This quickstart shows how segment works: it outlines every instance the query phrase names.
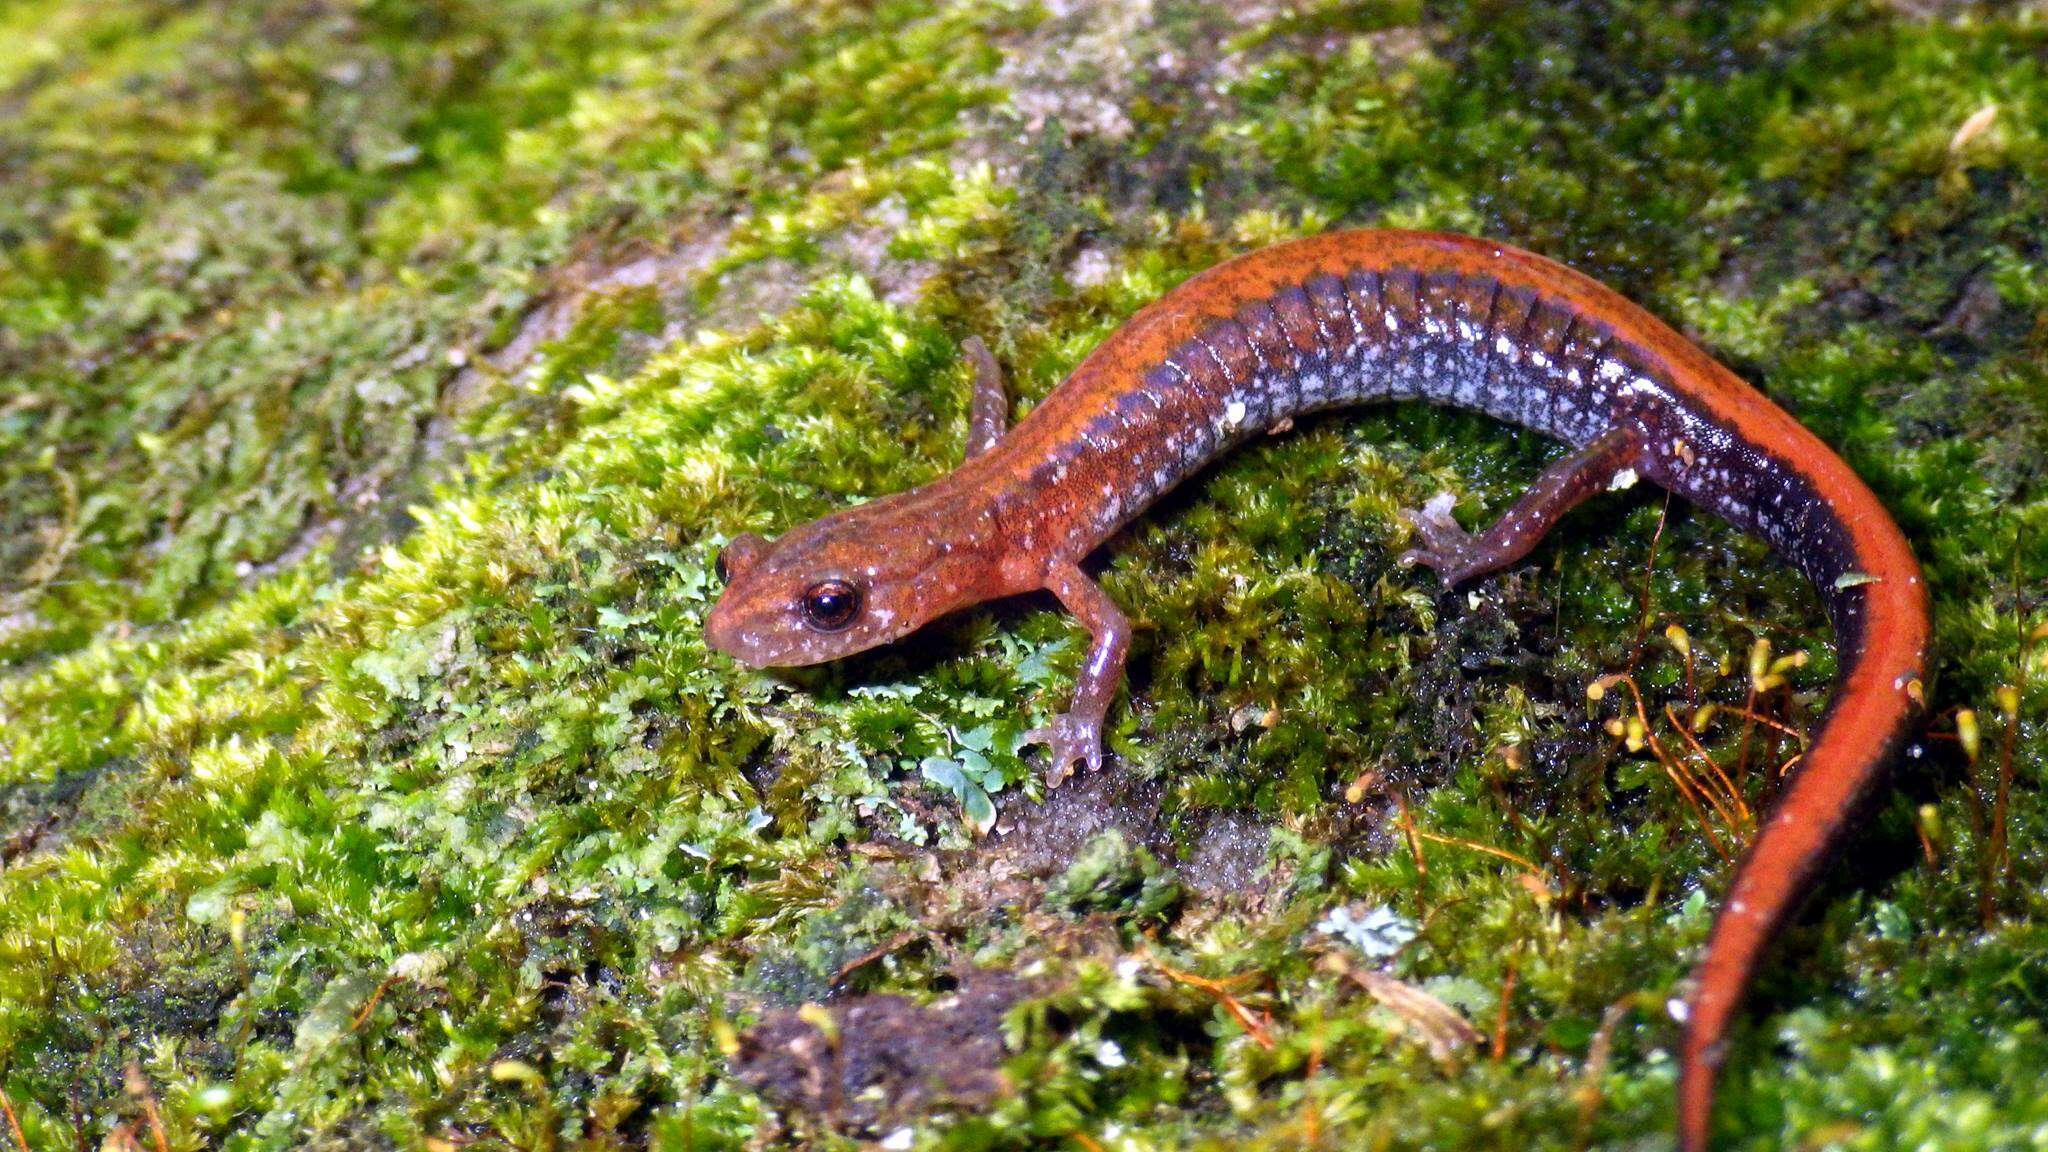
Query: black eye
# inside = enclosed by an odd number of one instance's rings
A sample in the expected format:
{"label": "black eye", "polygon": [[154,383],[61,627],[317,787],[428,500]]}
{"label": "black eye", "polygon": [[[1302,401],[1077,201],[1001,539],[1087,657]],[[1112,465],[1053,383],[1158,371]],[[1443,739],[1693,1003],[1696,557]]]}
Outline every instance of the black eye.
{"label": "black eye", "polygon": [[821,631],[837,631],[848,626],[859,612],[861,601],[859,589],[847,582],[837,579],[824,581],[811,587],[804,595],[803,610],[809,624]]}
{"label": "black eye", "polygon": [[730,572],[725,550],[719,550],[714,559],[714,571],[719,584],[724,585],[730,583]]}

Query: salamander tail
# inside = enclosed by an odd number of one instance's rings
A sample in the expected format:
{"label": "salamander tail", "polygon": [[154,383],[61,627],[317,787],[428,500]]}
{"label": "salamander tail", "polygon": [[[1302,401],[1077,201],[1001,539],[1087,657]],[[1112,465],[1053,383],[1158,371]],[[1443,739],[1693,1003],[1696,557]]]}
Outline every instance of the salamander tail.
{"label": "salamander tail", "polygon": [[1715,1087],[1731,1027],[1766,949],[1809,891],[1855,821],[1863,803],[1911,737],[1924,699],[1922,670],[1929,629],[1924,584],[1898,530],[1887,516],[1855,517],[1837,512],[1832,535],[1849,541],[1848,553],[1810,569],[1828,599],[1837,634],[1841,671],[1826,712],[1802,758],[1737,867],[1696,974],[1685,1014],[1678,1107],[1681,1152],[1708,1152]]}

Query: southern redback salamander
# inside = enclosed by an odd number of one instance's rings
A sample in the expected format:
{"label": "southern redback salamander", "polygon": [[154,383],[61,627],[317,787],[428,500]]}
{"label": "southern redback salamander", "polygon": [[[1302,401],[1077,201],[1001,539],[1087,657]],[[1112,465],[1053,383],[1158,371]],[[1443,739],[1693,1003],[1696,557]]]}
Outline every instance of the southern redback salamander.
{"label": "southern redback salamander", "polygon": [[1678,1111],[1681,1148],[1703,1152],[1727,1031],[1768,943],[1794,910],[1909,733],[1921,708],[1929,619],[1922,576],[1903,536],[1873,493],[1830,449],[1788,414],[1671,328],[1601,284],[1549,260],[1494,242],[1447,234],[1356,230],[1308,238],[1251,253],[1194,277],[1122,325],[1012,430],[996,365],[978,341],[967,346],[978,367],[966,461],[943,479],[803,524],[773,542],[745,534],[720,554],[727,588],[706,622],[710,646],[759,668],[825,662],[894,640],[943,615],[996,598],[1048,588],[1094,635],[1070,709],[1025,738],[1048,747],[1055,786],[1078,764],[1100,765],[1102,724],[1122,674],[1130,633],[1124,615],[1081,566],[1086,556],[1168,490],[1238,444],[1300,413],[1372,400],[1414,399],[1481,411],[1572,445],[1491,528],[1468,535],[1439,497],[1411,515],[1416,544],[1401,560],[1430,567],[1453,585],[1519,561],[1566,512],[1593,494],[1646,479],[1762,537],[1818,586],[1836,631],[1839,674],[1829,706],[1732,879],[1685,1006]]}

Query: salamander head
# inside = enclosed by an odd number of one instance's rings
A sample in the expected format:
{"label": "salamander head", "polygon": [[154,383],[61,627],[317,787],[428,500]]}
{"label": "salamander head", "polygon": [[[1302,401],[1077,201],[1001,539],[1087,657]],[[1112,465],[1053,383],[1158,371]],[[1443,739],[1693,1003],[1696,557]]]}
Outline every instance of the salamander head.
{"label": "salamander head", "polygon": [[706,621],[706,639],[711,647],[756,668],[807,665],[838,659],[900,638],[940,615],[979,599],[974,558],[917,532],[904,531],[901,519],[888,517],[879,502],[834,514],[792,531],[773,542],[749,533],[735,538],[718,557],[718,569],[726,587]]}

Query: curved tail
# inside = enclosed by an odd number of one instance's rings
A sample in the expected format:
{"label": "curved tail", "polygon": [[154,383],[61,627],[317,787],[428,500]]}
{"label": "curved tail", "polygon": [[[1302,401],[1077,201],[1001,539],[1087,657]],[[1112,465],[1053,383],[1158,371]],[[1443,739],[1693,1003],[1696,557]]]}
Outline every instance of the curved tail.
{"label": "curved tail", "polygon": [[[1737,868],[1697,969],[1686,1015],[1678,1103],[1679,1145],[1683,1152],[1707,1152],[1715,1086],[1731,1025],[1768,944],[1796,909],[1844,837],[1874,786],[1910,738],[1923,703],[1922,667],[1930,630],[1924,582],[1901,534],[1866,487],[1831,453],[1822,448],[1833,494],[1808,539],[1798,542],[1800,564],[1820,586],[1834,622],[1841,669],[1832,698],[1806,752]],[[1801,466],[1809,470],[1821,462],[1809,457]]]}

